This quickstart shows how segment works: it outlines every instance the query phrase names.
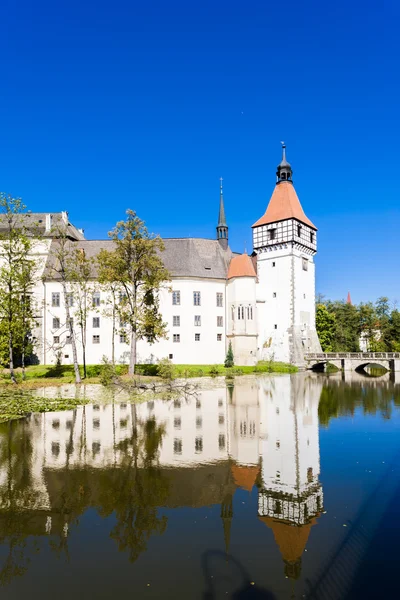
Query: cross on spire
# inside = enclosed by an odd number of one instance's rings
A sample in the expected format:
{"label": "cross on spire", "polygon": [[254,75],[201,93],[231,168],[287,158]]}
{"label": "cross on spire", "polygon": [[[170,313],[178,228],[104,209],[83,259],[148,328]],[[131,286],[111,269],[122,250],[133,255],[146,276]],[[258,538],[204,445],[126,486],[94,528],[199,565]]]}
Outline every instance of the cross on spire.
{"label": "cross on spire", "polygon": [[224,205],[223,192],[223,179],[224,178],[220,177],[220,197],[219,212],[217,228],[217,239],[221,241],[223,240],[226,247],[227,247],[228,231],[226,220]]}

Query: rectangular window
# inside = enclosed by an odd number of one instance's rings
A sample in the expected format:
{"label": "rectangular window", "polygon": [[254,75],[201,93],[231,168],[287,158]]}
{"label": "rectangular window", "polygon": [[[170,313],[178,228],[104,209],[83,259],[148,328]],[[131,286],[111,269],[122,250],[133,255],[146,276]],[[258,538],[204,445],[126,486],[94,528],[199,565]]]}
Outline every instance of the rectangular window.
{"label": "rectangular window", "polygon": [[217,327],[223,327],[223,317],[221,316],[217,316]]}
{"label": "rectangular window", "polygon": [[173,358],[173,354],[169,354],[169,359],[172,360]]}
{"label": "rectangular window", "polygon": [[274,329],[277,329],[277,324],[275,324],[274,327]]}
{"label": "rectangular window", "polygon": [[175,343],[179,343],[180,341],[180,334],[173,334],[173,342]]}
{"label": "rectangular window", "polygon": [[173,316],[173,326],[180,326],[180,316]]}
{"label": "rectangular window", "polygon": [[195,452],[197,453],[201,453],[203,450],[203,439],[201,436],[197,436],[195,439]]}
{"label": "rectangular window", "polygon": [[311,244],[314,244],[314,234],[311,230],[310,235],[310,240]]}
{"label": "rectangular window", "polygon": [[74,305],[74,300],[73,293],[70,292],[66,294],[66,305],[70,307],[73,307]]}
{"label": "rectangular window", "polygon": [[93,335],[93,339],[92,337],[93,344],[100,344],[100,335]]}
{"label": "rectangular window", "polygon": [[175,305],[180,305],[180,291],[173,291],[172,294],[172,304]]}
{"label": "rectangular window", "polygon": [[300,225],[297,225],[297,236],[300,237],[301,237],[301,231],[302,229]]}
{"label": "rectangular window", "polygon": [[68,335],[66,337],[66,344],[71,344],[71,337],[72,336]]}
{"label": "rectangular window", "polygon": [[195,341],[200,341],[200,333],[196,333],[195,336]]}
{"label": "rectangular window", "polygon": [[219,444],[219,450],[224,450],[225,448],[225,435],[223,434],[219,434],[218,442]]}
{"label": "rectangular window", "polygon": [[195,315],[194,318],[194,325],[197,326],[201,326],[201,316],[199,315]]}
{"label": "rectangular window", "polygon": [[302,260],[302,267],[304,271],[308,271],[308,259],[304,258]]}
{"label": "rectangular window", "polygon": [[175,417],[174,420],[174,428],[180,430],[181,428],[181,417]]}
{"label": "rectangular window", "polygon": [[121,317],[119,321],[119,325],[121,328],[125,328],[127,326],[127,322],[125,321],[124,321]]}
{"label": "rectangular window", "polygon": [[217,341],[222,341],[222,335],[223,334],[219,333],[217,335]]}
{"label": "rectangular window", "polygon": [[275,267],[276,265],[276,263],[274,262],[272,262],[272,267]]}
{"label": "rectangular window", "polygon": [[92,298],[92,306],[95,307],[100,307],[100,292],[94,292]]}
{"label": "rectangular window", "polygon": [[277,295],[276,292],[273,292],[273,298],[276,298]]}
{"label": "rectangular window", "polygon": [[53,318],[53,329],[59,329],[60,327],[60,319],[58,318]]}
{"label": "rectangular window", "polygon": [[217,307],[223,307],[223,293],[217,293],[216,296],[216,303]]}
{"label": "rectangular window", "polygon": [[99,328],[100,326],[100,317],[93,317],[93,328]]}
{"label": "rectangular window", "polygon": [[276,239],[276,229],[272,229],[268,230],[268,239],[271,241]]}
{"label": "rectangular window", "polygon": [[73,317],[70,317],[69,321],[70,325],[69,324],[70,329],[73,329],[74,325],[74,321]]}
{"label": "rectangular window", "polygon": [[174,454],[182,454],[182,440],[178,438],[175,438],[174,441]]}
{"label": "rectangular window", "polygon": [[59,344],[60,341],[60,337],[58,336],[53,336],[53,343],[55,344]]}
{"label": "rectangular window", "polygon": [[199,416],[197,417],[196,418],[196,429],[201,429],[202,427],[202,418],[203,417]]}
{"label": "rectangular window", "polygon": [[241,319],[243,320],[245,318],[244,315],[244,308],[243,306],[239,306],[238,309],[238,317],[239,321]]}
{"label": "rectangular window", "polygon": [[193,304],[196,306],[200,306],[201,304],[201,294],[199,291],[195,291],[194,293],[193,291]]}
{"label": "rectangular window", "polygon": [[120,334],[119,339],[121,344],[122,343],[127,343],[127,338],[125,334]]}
{"label": "rectangular window", "polygon": [[60,293],[56,292],[53,292],[52,295],[52,307],[59,307],[60,305]]}

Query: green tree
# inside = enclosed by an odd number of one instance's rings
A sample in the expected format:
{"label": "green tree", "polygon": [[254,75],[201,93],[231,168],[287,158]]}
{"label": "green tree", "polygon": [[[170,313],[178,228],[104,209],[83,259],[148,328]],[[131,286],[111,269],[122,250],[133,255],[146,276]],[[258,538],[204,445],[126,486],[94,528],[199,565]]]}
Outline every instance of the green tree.
{"label": "green tree", "polygon": [[74,296],[71,290],[71,281],[74,275],[71,271],[71,266],[73,263],[73,254],[75,249],[72,243],[68,238],[66,229],[61,225],[56,227],[53,231],[57,238],[52,241],[51,246],[49,264],[53,279],[60,282],[62,287],[64,304],[65,308],[66,324],[69,333],[69,337],[72,348],[74,370],[76,383],[81,383],[81,377],[78,360],[75,330],[75,322],[71,315],[71,310]]}
{"label": "green tree", "polygon": [[114,241],[114,250],[110,252],[103,249],[98,255],[98,264],[105,260],[111,269],[109,276],[122,292],[121,299],[118,308],[121,321],[127,324],[130,334],[130,354],[129,375],[134,375],[137,359],[137,340],[146,339],[149,343],[153,343],[162,337],[166,337],[166,325],[162,320],[162,316],[159,309],[159,290],[170,278],[169,273],[165,268],[160,254],[164,249],[164,245],[160,237],[149,233],[144,223],[133,210],[128,210],[126,220],[118,222],[113,230],[109,233],[109,237]]}
{"label": "green tree", "polygon": [[231,340],[229,343],[228,349],[225,360],[224,364],[226,368],[230,368],[234,366],[234,358]]}
{"label": "green tree", "polygon": [[316,328],[323,352],[329,352],[333,351],[333,347],[336,329],[336,321],[335,314],[328,311],[327,307],[323,304],[317,304],[316,311]]}
{"label": "green tree", "polygon": [[87,322],[92,306],[92,299],[94,288],[92,266],[92,261],[87,258],[83,248],[76,248],[71,251],[67,266],[69,273],[69,277],[71,284],[71,289],[75,307],[74,315],[77,319],[79,328],[82,348],[83,373],[85,379],[87,375],[86,367]]}
{"label": "green tree", "polygon": [[25,223],[25,207],[20,198],[14,198],[9,195],[0,194],[0,222],[1,226],[0,245],[0,313],[1,326],[0,331],[6,338],[8,349],[8,361],[11,381],[16,382],[14,370],[15,364],[15,352],[16,348],[20,349],[23,364],[25,368],[25,358],[29,347],[28,342],[29,335],[34,325],[34,314],[32,298],[32,294],[37,266],[32,256],[33,246],[33,239],[28,230]]}

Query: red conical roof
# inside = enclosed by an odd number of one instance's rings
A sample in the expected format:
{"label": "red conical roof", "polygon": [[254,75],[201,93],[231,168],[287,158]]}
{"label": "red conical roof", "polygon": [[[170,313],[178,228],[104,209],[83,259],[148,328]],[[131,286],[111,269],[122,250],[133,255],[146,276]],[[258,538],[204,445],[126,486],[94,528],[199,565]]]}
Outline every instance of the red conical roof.
{"label": "red conical roof", "polygon": [[308,219],[303,210],[293,185],[291,182],[281,181],[276,185],[265,213],[252,227],[256,227],[262,225],[293,218],[309,226],[315,230],[318,230],[313,223]]}
{"label": "red conical roof", "polygon": [[352,304],[350,292],[348,292],[347,299],[347,304],[351,304],[350,305]]}

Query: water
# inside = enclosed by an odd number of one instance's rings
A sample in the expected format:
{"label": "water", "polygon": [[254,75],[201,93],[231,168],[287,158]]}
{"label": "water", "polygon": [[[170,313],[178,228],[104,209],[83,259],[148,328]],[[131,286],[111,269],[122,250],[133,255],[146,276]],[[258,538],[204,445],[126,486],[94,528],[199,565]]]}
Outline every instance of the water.
{"label": "water", "polygon": [[[0,592],[2,600],[29,597],[60,600],[73,598],[216,599],[356,598],[397,597],[397,572],[400,561],[398,500],[400,488],[400,387],[390,381],[389,374],[377,379],[355,374],[326,376],[304,374],[238,379],[228,388],[222,380],[210,382],[209,388],[179,401],[154,401],[133,405],[120,398],[101,402],[102,388],[85,389],[95,403],[67,412],[41,414],[0,426]],[[42,394],[55,393],[47,388]],[[62,393],[72,395],[67,387]]]}

